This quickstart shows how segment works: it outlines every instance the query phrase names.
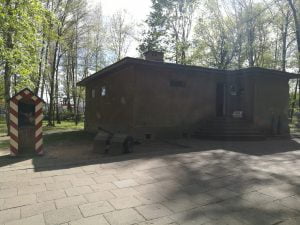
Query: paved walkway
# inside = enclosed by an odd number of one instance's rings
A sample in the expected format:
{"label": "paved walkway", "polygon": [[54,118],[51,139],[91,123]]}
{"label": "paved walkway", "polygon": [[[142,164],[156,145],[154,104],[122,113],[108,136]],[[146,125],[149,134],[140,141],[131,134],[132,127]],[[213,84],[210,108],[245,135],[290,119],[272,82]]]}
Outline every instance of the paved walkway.
{"label": "paved walkway", "polygon": [[300,143],[290,140],[258,142],[227,143],[223,142],[205,142],[190,140],[181,143],[163,151],[114,157],[108,157],[104,160],[96,159],[82,163],[62,164],[49,160],[47,167],[40,167],[44,162],[42,158],[34,159],[18,159],[12,164],[7,163],[8,158],[0,158],[0,224],[11,225],[40,225],[47,224],[92,225],[96,224],[105,225],[148,225],[152,224],[161,225],[173,224],[218,225],[252,224],[259,225],[271,224],[292,225],[300,224]]}

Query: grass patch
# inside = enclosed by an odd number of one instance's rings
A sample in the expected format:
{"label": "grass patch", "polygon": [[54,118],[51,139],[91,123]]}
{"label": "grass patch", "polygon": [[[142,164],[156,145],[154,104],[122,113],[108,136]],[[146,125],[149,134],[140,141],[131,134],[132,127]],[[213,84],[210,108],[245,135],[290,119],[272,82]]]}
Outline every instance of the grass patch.
{"label": "grass patch", "polygon": [[1,117],[0,118],[0,150],[1,148],[5,148],[9,147],[9,140],[6,135],[7,135],[7,130],[5,118]]}
{"label": "grass patch", "polygon": [[63,142],[70,142],[77,143],[86,140],[91,140],[93,139],[93,135],[83,131],[84,126],[84,122],[80,122],[77,127],[73,121],[63,121],[59,124],[55,124],[55,127],[53,127],[47,126],[47,121],[43,121],[44,141],[45,145],[55,145],[59,144]]}
{"label": "grass patch", "polygon": [[61,143],[67,142],[78,143],[85,141],[92,141],[94,137],[94,135],[86,132],[82,130],[77,130],[79,131],[75,131],[59,132],[51,133],[44,135],[44,141],[45,145],[57,145]]}
{"label": "grass patch", "polygon": [[71,121],[62,121],[60,124],[56,123],[54,127],[48,126],[47,125],[48,122],[47,121],[43,121],[43,131],[48,132],[48,131],[53,132],[51,131],[55,132],[64,131],[69,130],[67,131],[76,130],[83,130],[84,126],[84,123],[82,122],[78,123],[78,125],[75,125],[75,122]]}
{"label": "grass patch", "polygon": [[3,136],[7,134],[7,130],[6,123],[5,119],[2,117],[0,117],[0,136]]}
{"label": "grass patch", "polygon": [[[56,126],[55,127],[51,127],[47,126],[47,121],[43,121],[44,141],[45,145],[54,145],[60,143],[58,142],[71,141],[75,141],[75,142],[83,140],[92,140],[93,137],[94,136],[83,131],[84,126],[84,122],[80,122],[77,127],[73,121],[62,121],[61,124],[56,124]],[[0,148],[5,148],[9,147],[9,138],[6,136],[7,132],[6,122],[5,122],[4,118],[0,118]]]}
{"label": "grass patch", "polygon": [[0,140],[0,150],[1,148],[5,148],[9,147],[9,140]]}

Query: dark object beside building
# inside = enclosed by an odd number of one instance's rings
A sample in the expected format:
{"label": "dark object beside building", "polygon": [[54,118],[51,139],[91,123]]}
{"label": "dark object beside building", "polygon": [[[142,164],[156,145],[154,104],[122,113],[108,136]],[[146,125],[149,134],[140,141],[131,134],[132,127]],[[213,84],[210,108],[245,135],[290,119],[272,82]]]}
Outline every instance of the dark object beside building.
{"label": "dark object beside building", "polygon": [[98,153],[107,154],[119,154],[124,153],[124,154],[133,152],[134,142],[134,138],[125,134],[115,133],[113,133],[104,129],[100,127],[99,126],[99,130],[97,134],[94,139],[94,144],[93,148],[94,152]]}

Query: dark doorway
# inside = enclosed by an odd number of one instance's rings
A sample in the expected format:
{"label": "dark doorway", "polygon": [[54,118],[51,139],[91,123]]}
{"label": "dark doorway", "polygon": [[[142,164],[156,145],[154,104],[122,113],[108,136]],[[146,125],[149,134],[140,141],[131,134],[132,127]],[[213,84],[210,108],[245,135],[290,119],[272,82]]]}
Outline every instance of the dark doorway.
{"label": "dark doorway", "polygon": [[23,154],[25,153],[29,153],[30,154],[34,153],[35,147],[35,106],[33,101],[31,100],[27,100],[23,99],[19,101],[18,106],[18,132],[19,152]]}
{"label": "dark doorway", "polygon": [[226,105],[225,98],[225,93],[226,87],[224,83],[217,83],[216,92],[216,115],[217,117],[221,117],[225,116],[225,103]]}
{"label": "dark doorway", "polygon": [[19,101],[18,106],[19,111],[18,116],[18,121],[19,127],[32,126],[34,126],[34,120],[35,106],[33,102],[31,101]]}

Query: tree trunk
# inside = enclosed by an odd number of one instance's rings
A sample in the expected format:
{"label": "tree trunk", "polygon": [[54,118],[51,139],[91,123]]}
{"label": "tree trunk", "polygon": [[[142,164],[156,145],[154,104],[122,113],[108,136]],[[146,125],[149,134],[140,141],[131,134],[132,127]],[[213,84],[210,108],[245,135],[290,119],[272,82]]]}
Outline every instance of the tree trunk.
{"label": "tree trunk", "polygon": [[5,102],[6,118],[7,130],[7,134],[8,136],[10,132],[9,119],[9,102],[10,96],[11,78],[11,67],[9,63],[10,62],[6,62],[5,64],[4,73],[4,96]]}
{"label": "tree trunk", "polygon": [[289,17],[289,13],[287,13],[285,17],[285,22],[284,26],[282,30],[282,60],[281,67],[282,71],[286,71],[286,62],[287,46],[287,35],[288,31]]}
{"label": "tree trunk", "polygon": [[[298,16],[298,13],[294,4],[292,1],[293,0],[287,0],[292,11],[292,13],[294,20],[295,27],[296,33],[297,46],[298,66],[300,72],[300,24]],[[299,89],[299,100],[298,104],[300,107],[300,86],[298,83]]]}
{"label": "tree trunk", "polygon": [[250,67],[254,67],[254,51],[253,47],[254,39],[254,28],[250,27],[252,28],[249,28],[248,33],[248,62]]}
{"label": "tree trunk", "polygon": [[42,48],[40,54],[39,64],[38,75],[38,80],[37,78],[36,86],[34,90],[35,95],[38,95],[40,85],[42,77],[42,74],[43,60],[45,48],[45,41],[43,40],[42,44]]}
{"label": "tree trunk", "polygon": [[[4,69],[4,97],[5,103],[6,119],[7,131],[7,135],[11,134],[10,133],[9,118],[9,100],[11,96],[10,94],[11,88],[11,80],[12,70],[12,66],[8,59],[6,59]],[[6,35],[5,44],[7,49],[11,49],[12,50],[14,46],[13,41],[13,29],[14,28],[10,27],[5,35]],[[11,2],[10,0],[6,0],[6,6],[9,10],[8,9],[8,14],[11,15],[13,14],[11,6]]]}
{"label": "tree trunk", "polygon": [[55,89],[56,105],[56,118],[57,124],[61,124],[60,114],[59,101],[59,90],[58,73],[58,69],[60,61],[62,55],[60,55],[60,48],[58,51],[58,55],[59,55],[57,60],[55,78]]}
{"label": "tree trunk", "polygon": [[48,120],[48,126],[54,126],[54,120],[53,122],[54,115],[53,117],[54,111],[54,99],[55,85],[55,81],[56,65],[57,55],[59,43],[59,40],[56,40],[55,46],[53,59],[51,71],[50,84],[49,103]]}
{"label": "tree trunk", "polygon": [[71,102],[70,101],[71,96],[70,95],[70,83],[71,79],[70,78],[71,76],[70,65],[71,67],[70,62],[70,56],[68,53],[67,58],[67,63],[66,80],[66,90],[67,100],[66,98],[67,108],[68,112],[72,112]]}
{"label": "tree trunk", "polygon": [[296,103],[297,91],[299,83],[299,79],[297,79],[295,88],[293,96],[293,100],[291,108],[291,113],[290,118],[291,116],[291,121],[292,123],[294,112],[294,111]]}
{"label": "tree trunk", "polygon": [[47,70],[46,70],[48,63],[49,47],[49,43],[50,41],[48,40],[46,48],[45,57],[45,61],[43,70],[42,79],[41,92],[40,97],[42,98],[44,97],[45,87],[45,82],[46,78],[45,80]]}

